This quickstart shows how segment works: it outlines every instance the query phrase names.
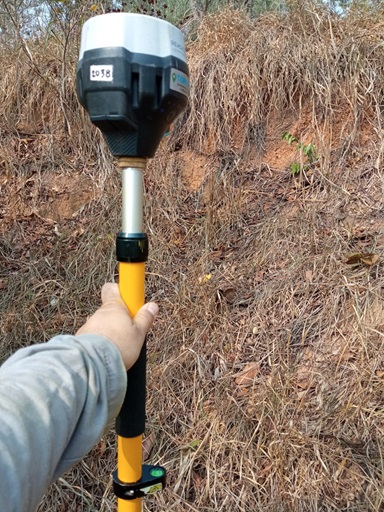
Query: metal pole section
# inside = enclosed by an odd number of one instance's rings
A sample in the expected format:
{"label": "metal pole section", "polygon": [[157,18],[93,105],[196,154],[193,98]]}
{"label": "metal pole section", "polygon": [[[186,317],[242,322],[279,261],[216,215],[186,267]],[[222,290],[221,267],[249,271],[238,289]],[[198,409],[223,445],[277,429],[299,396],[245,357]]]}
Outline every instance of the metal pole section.
{"label": "metal pole section", "polygon": [[143,221],[143,170],[138,168],[129,167],[122,169],[122,232],[127,234],[142,233]]}

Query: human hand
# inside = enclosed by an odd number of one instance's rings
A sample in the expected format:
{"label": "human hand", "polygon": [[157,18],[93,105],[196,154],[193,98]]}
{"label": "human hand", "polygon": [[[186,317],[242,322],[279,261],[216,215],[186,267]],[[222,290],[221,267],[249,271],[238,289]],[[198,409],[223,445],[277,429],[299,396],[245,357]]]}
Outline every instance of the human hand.
{"label": "human hand", "polygon": [[156,303],[150,302],[142,306],[133,319],[131,318],[119,292],[118,285],[113,283],[106,283],[103,287],[101,293],[102,305],[75,334],[97,334],[106,338],[114,344],[119,350],[127,370],[135,363],[139,356],[146,335],[153,323],[158,313],[158,307]]}

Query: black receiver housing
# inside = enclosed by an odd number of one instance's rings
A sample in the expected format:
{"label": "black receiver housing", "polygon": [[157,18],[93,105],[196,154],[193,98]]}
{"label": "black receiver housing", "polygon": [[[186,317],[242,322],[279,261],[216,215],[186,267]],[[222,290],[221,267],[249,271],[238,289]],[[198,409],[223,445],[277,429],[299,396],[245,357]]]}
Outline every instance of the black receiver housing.
{"label": "black receiver housing", "polygon": [[[80,103],[88,112],[91,122],[100,129],[114,156],[149,158],[153,157],[160,142],[168,127],[187,105],[188,77],[188,65],[174,56],[161,57],[131,52],[123,47],[92,49],[84,52],[83,58],[79,61],[77,69],[77,93]],[[113,80],[94,80],[95,69],[103,70],[103,66],[112,73]]]}

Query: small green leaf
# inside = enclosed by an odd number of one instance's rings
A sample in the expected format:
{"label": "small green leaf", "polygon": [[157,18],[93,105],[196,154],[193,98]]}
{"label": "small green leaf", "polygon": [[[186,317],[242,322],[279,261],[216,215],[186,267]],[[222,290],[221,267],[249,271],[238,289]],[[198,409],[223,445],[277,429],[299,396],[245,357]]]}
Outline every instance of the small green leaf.
{"label": "small green leaf", "polygon": [[202,440],[200,439],[195,439],[189,443],[180,447],[181,450],[188,450],[188,449],[192,450],[196,450],[202,442]]}
{"label": "small green leaf", "polygon": [[292,163],[290,166],[291,173],[292,175],[296,175],[296,174],[300,173],[301,168],[300,164],[296,162],[297,163]]}
{"label": "small green leaf", "polygon": [[296,142],[298,141],[297,138],[290,133],[288,132],[284,132],[282,138],[282,139],[287,141],[288,143],[289,144],[293,144],[291,143]]}

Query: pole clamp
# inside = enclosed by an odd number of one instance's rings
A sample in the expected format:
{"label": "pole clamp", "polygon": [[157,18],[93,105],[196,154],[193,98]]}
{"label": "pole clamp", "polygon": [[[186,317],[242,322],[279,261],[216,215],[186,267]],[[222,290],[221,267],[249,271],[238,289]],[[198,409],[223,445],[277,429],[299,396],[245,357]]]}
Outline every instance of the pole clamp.
{"label": "pole clamp", "polygon": [[149,494],[153,494],[165,488],[166,484],[166,469],[160,466],[148,465],[142,465],[142,477],[137,483],[125,483],[120,480],[117,475],[117,470],[113,472],[113,486],[114,494],[119,498],[125,500],[132,500],[143,497]]}

